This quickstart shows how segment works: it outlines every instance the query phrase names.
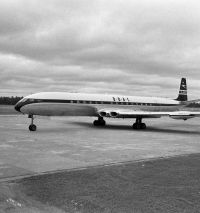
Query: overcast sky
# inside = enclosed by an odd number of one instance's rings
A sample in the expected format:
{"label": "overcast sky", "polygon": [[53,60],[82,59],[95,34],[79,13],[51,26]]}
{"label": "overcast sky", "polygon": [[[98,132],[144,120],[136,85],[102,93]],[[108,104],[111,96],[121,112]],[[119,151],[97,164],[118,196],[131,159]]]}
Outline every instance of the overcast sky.
{"label": "overcast sky", "polygon": [[200,0],[186,0],[0,0],[0,95],[26,95],[37,92],[46,91],[57,91],[120,94],[154,96],[161,96],[175,98],[177,95],[181,76],[187,77],[190,98],[200,98]]}

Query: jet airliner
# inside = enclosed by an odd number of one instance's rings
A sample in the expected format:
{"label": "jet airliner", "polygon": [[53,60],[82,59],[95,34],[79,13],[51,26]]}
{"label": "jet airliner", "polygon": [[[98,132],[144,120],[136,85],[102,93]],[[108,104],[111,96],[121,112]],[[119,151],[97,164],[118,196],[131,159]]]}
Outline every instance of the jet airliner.
{"label": "jet airliner", "polygon": [[200,116],[200,111],[192,107],[192,103],[198,103],[200,100],[188,101],[187,94],[187,89],[186,78],[182,78],[181,81],[179,93],[177,98],[173,99],[154,97],[144,97],[136,96],[116,95],[90,94],[76,93],[54,92],[45,92],[33,94],[25,97],[16,104],[15,109],[23,114],[27,114],[31,121],[29,128],[30,131],[36,131],[37,126],[33,123],[35,115],[46,116],[87,116],[98,117],[93,123],[96,126],[106,126],[105,118],[134,118],[133,129],[146,129],[146,124],[142,122],[142,118],[159,118],[163,116],[167,116],[172,118],[185,120]]}

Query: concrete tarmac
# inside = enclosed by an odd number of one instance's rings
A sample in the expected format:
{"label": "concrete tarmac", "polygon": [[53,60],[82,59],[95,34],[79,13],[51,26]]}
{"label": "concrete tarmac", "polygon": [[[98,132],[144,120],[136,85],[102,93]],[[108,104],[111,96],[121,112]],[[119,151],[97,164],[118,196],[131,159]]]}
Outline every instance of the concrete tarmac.
{"label": "concrete tarmac", "polygon": [[0,115],[0,181],[10,177],[17,177],[25,175],[39,174],[45,172],[50,172],[58,170],[73,169],[84,168],[84,167],[131,161],[141,160],[187,154],[200,152],[200,127],[199,125],[200,119],[197,118],[186,121],[173,120],[169,118],[153,119],[148,119],[144,120],[147,125],[148,129],[138,131],[130,128],[134,120],[128,119],[107,119],[107,126],[103,127],[95,127],[91,124],[95,118],[79,117],[37,117],[35,120],[38,130],[35,132],[29,132],[28,127],[30,120],[26,116],[20,115]]}

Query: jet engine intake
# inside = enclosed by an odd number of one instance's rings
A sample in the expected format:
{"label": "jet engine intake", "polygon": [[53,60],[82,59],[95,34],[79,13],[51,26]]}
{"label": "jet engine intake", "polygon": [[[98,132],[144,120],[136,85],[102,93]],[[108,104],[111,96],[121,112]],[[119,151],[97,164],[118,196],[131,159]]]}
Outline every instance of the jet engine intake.
{"label": "jet engine intake", "polygon": [[117,112],[114,111],[110,112],[110,117],[113,117],[114,118],[118,116],[120,114]]}
{"label": "jet engine intake", "polygon": [[101,117],[110,117],[110,114],[108,112],[104,111],[100,111],[99,114]]}

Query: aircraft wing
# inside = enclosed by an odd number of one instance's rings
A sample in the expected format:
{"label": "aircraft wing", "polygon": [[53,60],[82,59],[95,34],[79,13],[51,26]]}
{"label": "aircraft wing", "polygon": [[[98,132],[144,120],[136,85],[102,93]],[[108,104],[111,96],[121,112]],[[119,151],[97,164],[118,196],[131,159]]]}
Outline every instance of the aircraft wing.
{"label": "aircraft wing", "polygon": [[156,111],[145,111],[137,110],[139,111],[134,110],[118,109],[100,109],[102,110],[98,110],[98,114],[103,117],[123,118],[135,118],[139,117],[146,118],[158,118],[164,116],[168,116],[175,119],[184,119],[184,120],[195,117],[200,117],[200,110],[199,112],[191,111],[174,111],[172,112],[168,111],[164,112],[160,111],[154,112]]}

